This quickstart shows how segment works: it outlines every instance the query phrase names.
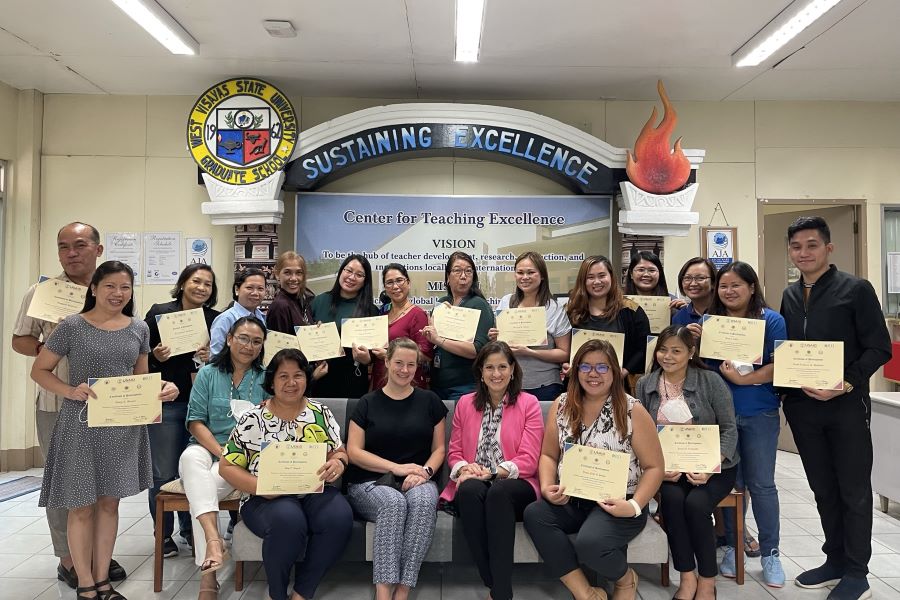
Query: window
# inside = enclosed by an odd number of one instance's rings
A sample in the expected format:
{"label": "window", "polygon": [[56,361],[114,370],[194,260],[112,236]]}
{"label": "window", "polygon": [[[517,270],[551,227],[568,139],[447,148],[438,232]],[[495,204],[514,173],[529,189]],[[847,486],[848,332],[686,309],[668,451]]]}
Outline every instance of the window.
{"label": "window", "polygon": [[886,316],[897,316],[900,311],[900,206],[894,205],[884,205],[882,209],[882,219],[883,293],[883,309]]}

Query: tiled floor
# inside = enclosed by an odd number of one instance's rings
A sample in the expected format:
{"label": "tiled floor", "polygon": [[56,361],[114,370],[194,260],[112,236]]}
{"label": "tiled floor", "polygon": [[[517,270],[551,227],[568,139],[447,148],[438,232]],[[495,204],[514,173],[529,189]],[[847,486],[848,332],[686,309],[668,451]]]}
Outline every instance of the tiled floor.
{"label": "tiled floor", "polygon": [[[0,504],[0,600],[51,600],[58,597],[74,599],[74,592],[54,578],[56,563],[42,509],[37,508],[37,492]],[[159,595],[152,592],[152,531],[145,498],[143,494],[123,501],[120,510],[120,524],[115,556],[129,572],[129,579],[117,588],[130,600],[191,600],[197,597],[199,577],[188,550],[182,547],[182,556],[165,560],[165,587]],[[789,580],[803,570],[820,564],[822,532],[799,459],[795,454],[779,452],[776,474],[781,506],[782,561]],[[874,597],[880,600],[900,599],[900,504],[892,503],[888,515],[875,510],[870,582]],[[482,600],[488,596],[471,567],[449,566],[443,568],[425,564],[414,597],[420,600]],[[738,586],[732,581],[719,578],[718,597],[722,599],[767,599],[772,598],[825,599],[828,590],[801,590],[790,581],[780,591],[762,586],[759,559],[748,559],[746,585]],[[363,564],[342,566],[331,573],[319,590],[317,598],[339,598],[343,600],[367,600],[373,597],[370,581],[371,566]],[[550,598],[570,598],[560,584],[550,580],[535,566],[521,566],[515,573],[516,598],[539,600]],[[248,565],[245,590],[240,593],[233,592],[233,564],[218,572],[223,582],[221,600],[263,600],[266,596],[265,576],[258,564]],[[669,600],[676,587],[662,588],[659,584],[659,568],[641,564],[637,567],[641,580],[638,593],[643,600]],[[40,476],[36,470],[28,473],[0,473],[0,482],[27,474]],[[755,532],[755,524],[748,514],[748,527]]]}

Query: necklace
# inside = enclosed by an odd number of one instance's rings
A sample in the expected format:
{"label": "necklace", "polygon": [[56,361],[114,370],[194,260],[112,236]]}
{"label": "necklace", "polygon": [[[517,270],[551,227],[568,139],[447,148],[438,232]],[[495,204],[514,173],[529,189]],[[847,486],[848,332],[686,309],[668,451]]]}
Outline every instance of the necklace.
{"label": "necklace", "polygon": [[672,383],[668,382],[664,376],[661,378],[663,382],[664,386],[664,390],[665,396],[667,401],[671,399],[669,392],[670,386],[673,391],[673,397],[677,398],[677,397],[681,395],[683,390],[683,386],[685,379],[680,380],[682,381]]}
{"label": "necklace", "polygon": [[[389,322],[392,324],[404,316],[414,305],[408,301],[402,308],[395,316],[391,317],[389,316]],[[390,313],[394,313],[396,307],[392,306]]]}

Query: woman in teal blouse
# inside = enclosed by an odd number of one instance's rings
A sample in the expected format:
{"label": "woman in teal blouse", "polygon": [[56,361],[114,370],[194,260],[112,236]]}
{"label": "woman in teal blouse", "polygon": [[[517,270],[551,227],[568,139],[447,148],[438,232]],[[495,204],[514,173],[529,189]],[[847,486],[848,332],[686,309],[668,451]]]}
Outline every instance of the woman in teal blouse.
{"label": "woman in teal blouse", "polygon": [[219,533],[217,520],[219,501],[232,492],[233,488],[218,474],[218,460],[240,414],[252,405],[257,405],[268,396],[263,387],[265,373],[262,362],[262,354],[266,333],[264,324],[254,316],[243,316],[234,323],[227,334],[223,350],[213,357],[209,364],[199,370],[191,392],[186,420],[191,436],[189,445],[180,456],[179,471],[184,489],[189,501],[193,525],[195,558],[201,572],[201,597],[208,592],[213,598],[218,589],[215,572],[223,565],[225,557],[224,543]]}

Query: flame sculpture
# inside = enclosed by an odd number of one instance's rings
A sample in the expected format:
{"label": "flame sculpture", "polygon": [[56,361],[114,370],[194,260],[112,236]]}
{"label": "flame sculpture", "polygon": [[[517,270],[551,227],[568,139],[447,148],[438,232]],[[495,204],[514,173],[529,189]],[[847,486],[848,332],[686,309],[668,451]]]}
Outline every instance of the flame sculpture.
{"label": "flame sculpture", "polygon": [[690,176],[691,166],[681,147],[681,136],[676,140],[673,151],[669,151],[669,140],[677,122],[677,115],[669,100],[661,80],[659,80],[657,88],[664,107],[664,117],[658,126],[653,126],[658,114],[656,106],[642,129],[635,143],[633,157],[631,151],[627,152],[626,172],[630,181],[640,189],[653,194],[669,194],[682,188]]}

